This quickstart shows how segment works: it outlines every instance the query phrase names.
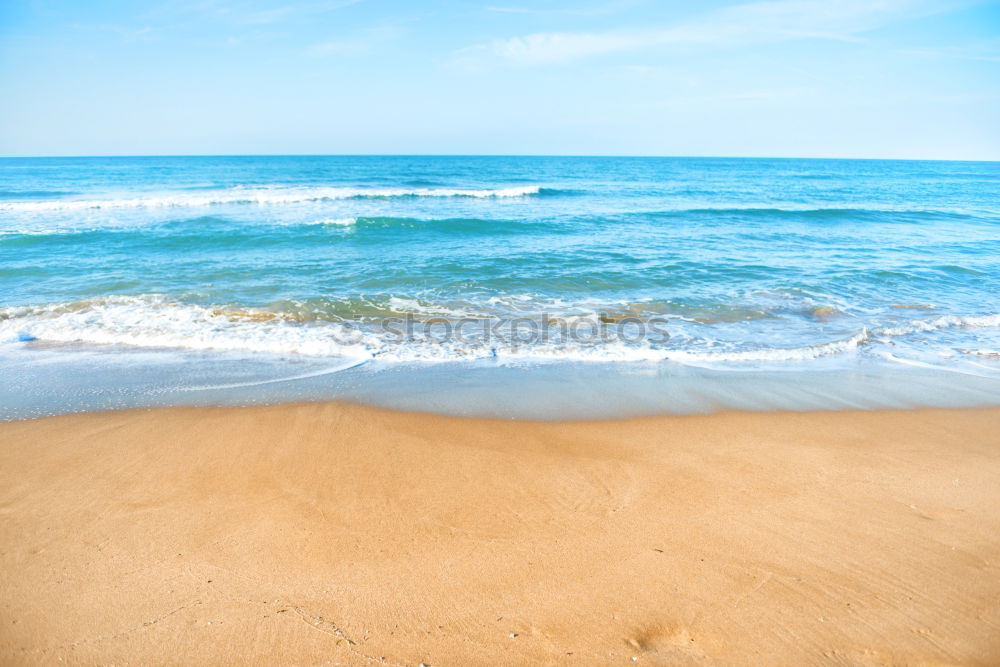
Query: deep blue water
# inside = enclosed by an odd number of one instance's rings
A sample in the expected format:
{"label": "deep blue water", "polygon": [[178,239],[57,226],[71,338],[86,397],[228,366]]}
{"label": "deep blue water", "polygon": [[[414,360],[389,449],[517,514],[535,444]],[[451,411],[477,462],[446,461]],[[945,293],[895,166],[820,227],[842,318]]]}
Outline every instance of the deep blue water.
{"label": "deep blue water", "polygon": [[660,377],[695,369],[813,373],[831,368],[923,368],[989,381],[1000,375],[1000,163],[760,159],[475,157],[174,157],[0,159],[0,360],[25,383],[44,358],[46,378],[69,374],[81,351],[147,352],[179,358],[197,351],[199,364],[236,357],[277,368],[461,361],[507,362],[570,361],[639,363]]}

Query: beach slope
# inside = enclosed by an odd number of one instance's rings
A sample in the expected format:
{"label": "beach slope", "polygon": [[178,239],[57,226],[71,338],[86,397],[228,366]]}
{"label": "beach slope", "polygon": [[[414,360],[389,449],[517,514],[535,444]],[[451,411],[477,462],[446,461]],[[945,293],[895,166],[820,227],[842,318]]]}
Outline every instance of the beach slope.
{"label": "beach slope", "polygon": [[81,663],[493,665],[502,664],[919,664],[1000,662],[1000,409],[711,415],[577,423],[540,423],[452,418],[327,403],[247,408],[160,409],[88,414],[0,424],[0,663],[11,664]]}

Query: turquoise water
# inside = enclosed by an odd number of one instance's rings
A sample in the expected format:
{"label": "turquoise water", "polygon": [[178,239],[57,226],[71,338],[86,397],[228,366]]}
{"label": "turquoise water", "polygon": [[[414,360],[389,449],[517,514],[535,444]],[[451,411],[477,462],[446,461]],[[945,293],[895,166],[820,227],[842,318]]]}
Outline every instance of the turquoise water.
{"label": "turquoise water", "polygon": [[[878,395],[861,400],[874,377],[941,377],[882,403],[935,404],[959,394],[967,404],[994,401],[1000,369],[1000,163],[758,159],[469,157],[375,157],[8,158],[0,160],[0,362],[7,378],[0,390],[8,416],[155,402],[153,387],[175,387],[162,401],[188,402],[193,377],[217,400],[349,396],[395,396],[409,408],[438,402],[449,393],[436,379],[483,377],[476,405],[460,411],[487,412],[506,376],[547,383],[530,401],[555,404],[560,378],[612,383],[646,397],[663,394],[645,409],[671,409],[706,389],[701,377],[775,396],[765,407],[795,405],[775,377],[819,395],[807,407],[841,407],[847,394],[820,388],[851,385],[849,404],[880,405]],[[740,397],[708,390],[702,405],[742,405]],[[384,387],[387,372],[405,389]]]}

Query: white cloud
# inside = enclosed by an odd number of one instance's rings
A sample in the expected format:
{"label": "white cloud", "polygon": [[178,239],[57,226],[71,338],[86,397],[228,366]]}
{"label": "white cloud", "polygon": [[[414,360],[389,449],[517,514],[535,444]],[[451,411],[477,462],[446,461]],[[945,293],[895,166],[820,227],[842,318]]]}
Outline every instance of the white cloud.
{"label": "white cloud", "polygon": [[956,7],[940,0],[766,0],[723,8],[671,27],[584,33],[555,32],[530,34],[471,47],[456,53],[457,60],[466,62],[499,59],[522,64],[557,64],[613,53],[660,47],[732,46],[800,39],[826,39],[858,41],[857,35],[904,18],[930,14]]}

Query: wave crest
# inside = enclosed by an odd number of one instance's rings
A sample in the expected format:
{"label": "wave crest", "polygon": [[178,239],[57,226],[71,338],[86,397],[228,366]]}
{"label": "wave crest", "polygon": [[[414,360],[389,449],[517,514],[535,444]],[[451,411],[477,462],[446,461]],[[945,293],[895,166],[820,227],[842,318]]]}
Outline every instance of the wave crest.
{"label": "wave crest", "polygon": [[11,212],[39,212],[78,211],[98,209],[176,208],[233,205],[281,206],[333,200],[420,197],[512,198],[539,195],[544,189],[538,185],[489,189],[403,188],[369,189],[329,187],[297,188],[267,188],[253,189],[235,188],[206,195],[174,194],[155,197],[94,200],[69,199],[49,201],[0,202],[0,211]]}

